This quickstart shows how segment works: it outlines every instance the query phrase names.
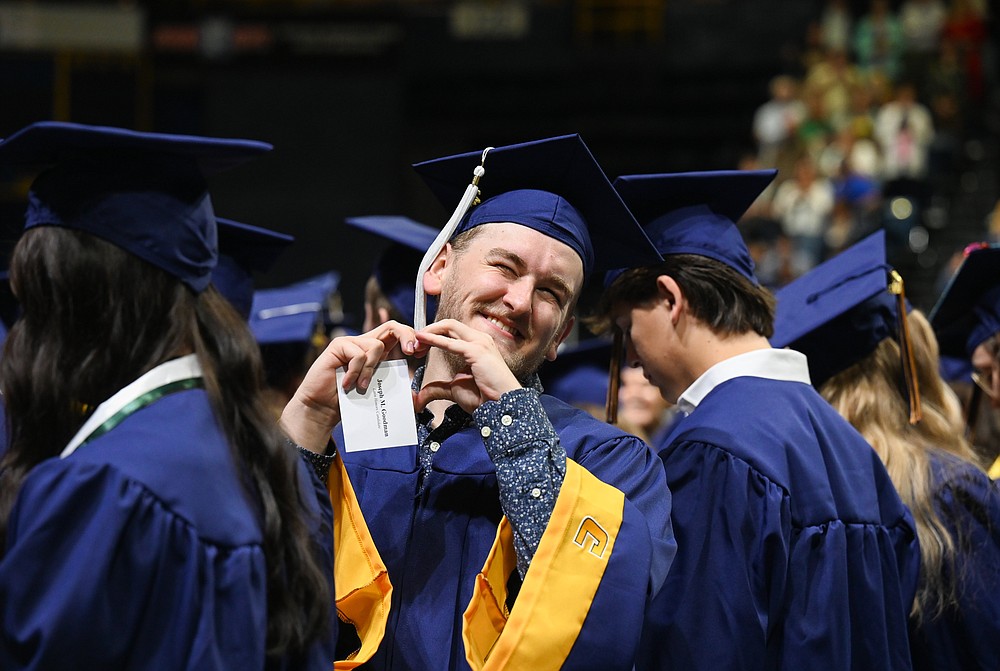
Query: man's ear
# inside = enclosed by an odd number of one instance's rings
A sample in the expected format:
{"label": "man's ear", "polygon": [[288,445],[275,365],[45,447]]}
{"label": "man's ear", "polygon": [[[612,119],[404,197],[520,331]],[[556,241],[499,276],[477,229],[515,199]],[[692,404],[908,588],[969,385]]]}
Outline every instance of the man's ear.
{"label": "man's ear", "polygon": [[436,296],[440,296],[444,281],[444,276],[449,269],[453,261],[453,252],[451,244],[447,243],[443,249],[439,252],[423,277],[423,285],[424,291],[427,295]]}
{"label": "man's ear", "polygon": [[576,316],[571,316],[568,320],[563,330],[557,339],[555,339],[549,350],[546,353],[545,358],[550,361],[556,360],[556,355],[559,345],[568,337],[571,332],[576,320]]}
{"label": "man's ear", "polygon": [[671,319],[675,323],[685,308],[686,304],[686,299],[681,288],[671,276],[667,275],[661,275],[657,277],[657,286],[660,299],[668,305]]}

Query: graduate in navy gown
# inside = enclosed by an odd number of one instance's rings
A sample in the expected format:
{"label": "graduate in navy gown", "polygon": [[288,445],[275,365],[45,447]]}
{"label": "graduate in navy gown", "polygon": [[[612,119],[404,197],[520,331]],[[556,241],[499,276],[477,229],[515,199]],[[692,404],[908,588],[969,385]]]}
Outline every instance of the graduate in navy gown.
{"label": "graduate in navy gown", "polygon": [[930,319],[939,341],[942,355],[962,361],[972,369],[972,395],[968,404],[967,420],[970,437],[980,452],[995,458],[989,471],[992,478],[1000,478],[1000,437],[993,431],[974,432],[977,428],[994,426],[995,422],[976,423],[976,412],[1000,411],[1000,274],[997,270],[1000,265],[1000,244],[974,243],[965,250],[964,258],[931,312]]}
{"label": "graduate in navy gown", "polygon": [[734,223],[774,177],[774,170],[621,176],[614,183],[665,259],[659,265],[633,264],[623,272],[611,274],[599,314],[623,333],[627,365],[636,366],[687,416],[677,422],[660,453],[673,497],[673,522],[679,548],[671,571],[647,618],[637,669],[908,669],[907,618],[916,585],[919,557],[913,522],[873,449],[810,385],[805,356],[769,347],[773,325],[773,296],[756,282],[751,258]]}
{"label": "graduate in navy gown", "polygon": [[[414,318],[415,294],[415,278],[423,256],[435,239],[439,230],[404,216],[387,216],[373,215],[349,217],[344,220],[348,225],[389,240],[390,244],[378,253],[364,290],[364,305],[365,313],[361,331],[366,332],[390,320],[412,325]],[[418,357],[408,357],[407,361],[412,376],[423,362]]]}
{"label": "graduate in navy gown", "polygon": [[11,258],[11,283],[22,305],[22,316],[11,331],[0,371],[13,441],[0,469],[0,669],[144,669],[329,668],[334,658],[336,618],[332,616],[332,515],[326,489],[268,418],[260,398],[260,364],[252,338],[241,318],[209,283],[217,259],[216,225],[205,177],[271,149],[260,142],[150,133],[41,121],[0,142],[0,164],[42,168],[30,187],[24,232]]}
{"label": "graduate in navy gown", "polygon": [[390,241],[389,245],[379,252],[374,262],[371,274],[365,284],[365,316],[361,331],[366,332],[387,321],[392,320],[411,325],[414,319],[415,289],[414,279],[425,251],[433,244],[439,230],[404,216],[386,216],[374,215],[348,217],[344,220],[348,225]]}
{"label": "graduate in navy gown", "polygon": [[282,253],[295,242],[294,236],[217,216],[217,225],[219,254],[217,263],[212,272],[212,284],[244,319],[249,319],[255,292],[255,275],[268,272]]}
{"label": "graduate in navy gown", "polygon": [[670,495],[654,453],[640,440],[539,391],[536,372],[543,360],[552,359],[574,323],[573,310],[585,277],[595,269],[614,267],[631,256],[653,261],[658,257],[579,136],[565,136],[419,163],[417,169],[443,202],[458,208],[426,257],[420,293],[439,297],[435,322],[423,327],[420,303],[415,308],[415,329],[392,320],[359,337],[334,339],[285,410],[281,424],[298,444],[321,451],[340,416],[334,370],[346,367],[341,389],[367,389],[379,360],[426,353],[426,365],[414,378],[418,445],[363,451],[348,443],[342,456],[394,588],[388,629],[370,669],[573,668],[632,669],[646,602],[661,586],[675,550],[669,519]]}
{"label": "graduate in navy gown", "polygon": [[1000,669],[1000,525],[1000,492],[986,475],[975,452],[963,437],[963,419],[958,401],[939,374],[938,345],[927,319],[916,308],[907,314],[902,278],[886,262],[884,231],[879,231],[819,266],[777,292],[777,314],[773,344],[799,351],[809,357],[812,382],[829,402],[865,436],[881,458],[915,520],[921,552],[921,578],[909,619],[913,668],[940,671]]}

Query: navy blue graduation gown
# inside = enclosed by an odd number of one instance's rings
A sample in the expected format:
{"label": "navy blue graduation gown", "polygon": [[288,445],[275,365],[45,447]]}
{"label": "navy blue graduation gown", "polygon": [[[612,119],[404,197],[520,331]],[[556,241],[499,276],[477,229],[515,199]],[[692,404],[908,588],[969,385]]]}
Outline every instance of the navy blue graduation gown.
{"label": "navy blue graduation gown", "polygon": [[919,671],[986,670],[1000,669],[1000,491],[995,483],[979,470],[946,454],[939,454],[932,462],[936,509],[950,530],[959,548],[954,568],[944,567],[948,573],[957,577],[956,594],[958,603],[936,618],[925,618],[921,625],[912,627],[910,636],[914,669]]}
{"label": "navy blue graduation gown", "polygon": [[[215,420],[203,389],[175,392],[132,414],[113,430],[83,445],[65,459],[52,458],[36,466],[23,483],[10,517],[6,553],[0,561],[0,602],[3,636],[0,640],[0,669],[264,669],[268,583],[257,504],[242,487],[225,438]],[[304,500],[322,564],[333,579],[329,494],[300,461]],[[300,668],[332,668],[337,618],[331,619],[329,636],[312,648]]]}
{"label": "navy blue graduation gown", "polygon": [[[373,538],[394,586],[386,634],[378,651],[366,668],[403,670],[468,669],[462,636],[462,615],[472,598],[476,579],[494,543],[502,513],[494,467],[487,454],[478,429],[472,425],[446,439],[434,456],[433,468],[422,493],[418,494],[420,477],[416,446],[342,454]],[[650,554],[644,564],[646,592],[659,588],[675,550],[669,519],[670,495],[665,485],[662,466],[646,443],[550,396],[541,395],[542,404],[570,458],[605,483],[623,492],[629,505],[624,509],[629,534],[640,528],[649,540],[635,545],[637,552]],[[611,637],[600,659],[571,653],[567,668],[612,660],[600,668],[631,668],[635,645],[624,637],[617,642]],[[635,609],[628,607],[617,608],[610,583],[601,595],[601,608],[590,613],[574,614],[638,629],[640,622],[625,615]],[[592,650],[588,635],[598,627],[586,626],[573,649]],[[635,602],[635,594],[624,589],[617,598]]]}
{"label": "navy blue graduation gown", "polygon": [[715,387],[689,416],[678,423],[661,454],[673,498],[673,518],[678,550],[667,580],[647,616],[638,669],[881,669],[910,669],[906,624],[919,571],[919,552],[911,516],[900,500],[878,456],[865,440],[807,384],[738,376]]}

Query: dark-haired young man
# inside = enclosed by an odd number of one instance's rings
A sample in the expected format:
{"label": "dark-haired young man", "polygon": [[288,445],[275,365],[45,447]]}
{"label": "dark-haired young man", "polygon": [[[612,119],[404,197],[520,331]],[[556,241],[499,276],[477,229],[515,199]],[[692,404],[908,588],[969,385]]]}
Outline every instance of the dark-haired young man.
{"label": "dark-haired young man", "polygon": [[767,341],[773,330],[774,298],[755,281],[752,262],[734,223],[773,178],[774,171],[651,175],[620,178],[615,185],[664,258],[661,263],[628,269],[613,278],[603,299],[601,316],[623,332],[628,366],[639,366],[664,397],[685,412],[660,451],[672,497],[672,519],[679,549],[665,584],[647,616],[637,667],[699,669],[908,669],[907,616],[915,589],[919,559],[912,520],[873,449],[811,388],[805,356],[796,352],[772,349]]}

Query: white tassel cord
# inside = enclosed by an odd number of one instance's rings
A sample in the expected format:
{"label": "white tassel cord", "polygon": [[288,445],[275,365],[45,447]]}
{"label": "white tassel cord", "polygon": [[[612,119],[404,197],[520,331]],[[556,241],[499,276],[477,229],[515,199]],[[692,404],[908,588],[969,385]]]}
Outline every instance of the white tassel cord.
{"label": "white tassel cord", "polygon": [[[482,164],[475,168],[473,181],[467,187],[458,205],[449,220],[425,253],[418,268],[415,285],[414,328],[418,330],[425,328],[427,324],[427,317],[426,312],[427,298],[423,288],[423,277],[436,257],[451,238],[455,230],[478,195],[478,182],[485,173],[485,169]],[[493,147],[484,150],[482,159],[484,163],[487,154]]]}

